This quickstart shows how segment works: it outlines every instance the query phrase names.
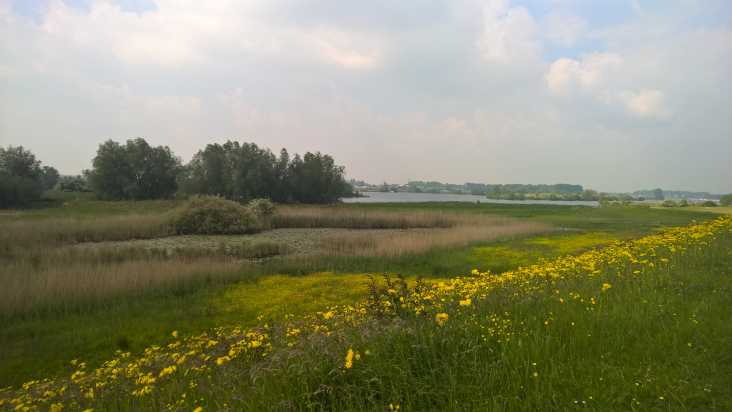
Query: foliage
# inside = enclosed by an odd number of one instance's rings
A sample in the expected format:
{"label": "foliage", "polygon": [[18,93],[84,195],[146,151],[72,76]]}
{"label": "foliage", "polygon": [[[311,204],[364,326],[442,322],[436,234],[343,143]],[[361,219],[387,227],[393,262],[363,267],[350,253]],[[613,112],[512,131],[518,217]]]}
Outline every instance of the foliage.
{"label": "foliage", "polygon": [[255,199],[249,202],[247,206],[256,216],[261,217],[265,217],[273,215],[277,210],[277,205],[268,199]]}
{"label": "foliage", "polygon": [[723,206],[728,206],[732,205],[732,194],[724,194],[726,195],[722,195],[720,199],[720,205]]}
{"label": "foliage", "polygon": [[658,207],[677,207],[679,206],[676,201],[675,201],[672,199],[667,199],[663,201],[658,203],[657,206]]}
{"label": "foliage", "polygon": [[54,191],[67,192],[91,192],[91,190],[86,184],[86,180],[79,178],[72,178],[70,179],[58,179],[57,183],[53,188]]}
{"label": "foliage", "polygon": [[40,161],[36,160],[35,155],[21,146],[14,147],[10,145],[7,149],[0,147],[0,207],[6,207],[16,205],[24,205],[39,200],[43,189],[41,181],[42,170],[40,165]]}
{"label": "foliage", "polygon": [[52,190],[56,184],[59,178],[59,172],[55,168],[47,166],[42,166],[41,182],[44,190]]}
{"label": "foliage", "polygon": [[278,203],[313,203],[322,204],[339,202],[341,195],[352,195],[352,186],[345,181],[344,167],[335,165],[331,156],[307,152],[302,158],[298,154],[291,160],[287,150],[282,149],[278,158],[269,149],[261,148],[253,143],[242,143],[227,141],[224,145],[210,144],[196,154],[186,167],[181,179],[181,191],[187,194],[200,194],[219,195],[226,198],[242,202],[260,198],[268,198]]}
{"label": "foliage", "polygon": [[167,146],[151,147],[142,137],[134,140],[128,140],[124,146],[109,139],[100,145],[96,156],[92,161],[92,169],[83,171],[87,179],[87,184],[98,198],[102,200],[133,200],[166,199],[171,197],[178,188],[176,181],[181,165],[180,159],[174,155]]}
{"label": "foliage", "polygon": [[658,188],[653,190],[653,195],[655,199],[660,200],[664,200],[663,192],[662,189]]}
{"label": "foliage", "polygon": [[227,234],[250,233],[259,230],[259,223],[255,215],[249,208],[238,203],[218,196],[210,196],[194,195],[189,198],[184,205],[170,213],[168,220],[171,226],[180,233],[187,234]]}
{"label": "foliage", "polygon": [[711,200],[707,200],[699,204],[700,207],[716,207],[718,206],[717,203]]}
{"label": "foliage", "polygon": [[16,390],[0,391],[0,399],[8,409],[54,405],[75,409],[162,410],[187,408],[249,410],[276,409],[284,405],[293,410],[387,410],[390,404],[405,410],[566,410],[575,408],[605,410],[686,410],[729,409],[732,399],[728,391],[730,337],[728,305],[730,280],[729,234],[732,218],[727,217],[577,256],[569,256],[500,275],[474,270],[471,276],[412,287],[405,278],[384,287],[374,284],[367,304],[331,307],[315,313],[274,322],[262,318],[256,327],[222,327],[208,333],[184,337],[174,330],[168,345],[153,345],[136,355],[122,351],[96,369],[74,360],[71,371],[58,379],[29,382]]}

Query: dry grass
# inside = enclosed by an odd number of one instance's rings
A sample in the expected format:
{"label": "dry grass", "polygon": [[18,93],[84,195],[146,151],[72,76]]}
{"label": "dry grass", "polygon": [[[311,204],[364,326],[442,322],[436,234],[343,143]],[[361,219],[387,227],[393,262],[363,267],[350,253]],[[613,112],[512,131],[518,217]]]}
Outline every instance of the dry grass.
{"label": "dry grass", "polygon": [[141,296],[153,292],[170,293],[176,290],[191,290],[208,283],[227,280],[237,276],[238,270],[228,259],[217,256],[194,259],[170,259],[153,256],[133,260],[129,259],[117,263],[108,253],[98,253],[85,259],[61,253],[47,255],[39,261],[27,260],[4,261],[0,266],[0,319],[18,316],[50,313],[71,313],[105,306],[119,298]]}
{"label": "dry grass", "polygon": [[470,215],[451,213],[422,211],[397,212],[374,210],[359,210],[350,208],[334,207],[320,207],[280,206],[276,214],[262,219],[262,227],[266,229],[289,228],[314,228],[318,227],[329,228],[384,229],[431,228],[447,228],[456,226],[461,222],[475,217],[475,215]]}
{"label": "dry grass", "polygon": [[423,253],[434,246],[462,245],[477,241],[486,241],[501,238],[507,238],[534,233],[545,232],[552,230],[551,225],[540,223],[519,221],[515,219],[475,215],[457,215],[455,226],[445,229],[412,230],[372,235],[360,235],[340,234],[324,239],[323,246],[327,249],[334,251],[358,255],[383,256],[394,257],[414,253]]}
{"label": "dry grass", "polygon": [[57,245],[82,242],[94,242],[163,237],[174,233],[161,217],[153,215],[138,215],[132,216],[96,219],[84,221],[78,221],[71,219],[62,219],[41,221],[11,222],[0,224],[0,250],[5,251],[11,248],[45,245]]}

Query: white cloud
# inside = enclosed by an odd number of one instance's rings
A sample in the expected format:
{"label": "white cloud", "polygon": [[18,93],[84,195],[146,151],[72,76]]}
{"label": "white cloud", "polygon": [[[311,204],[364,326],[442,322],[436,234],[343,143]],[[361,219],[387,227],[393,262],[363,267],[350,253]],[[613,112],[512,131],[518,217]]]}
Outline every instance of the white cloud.
{"label": "white cloud", "polygon": [[635,93],[629,90],[624,90],[618,93],[618,98],[633,112],[637,115],[643,117],[651,117],[666,118],[670,117],[671,112],[665,105],[665,94],[659,90],[650,90],[643,88],[639,93]]}
{"label": "white cloud", "polygon": [[[316,3],[285,3],[280,0],[216,1],[156,0],[157,9],[139,14],[126,12],[110,0],[88,1],[90,11],[81,11],[59,0],[46,0],[37,21],[16,14],[9,2],[0,0],[2,44],[0,111],[3,144],[24,144],[47,163],[75,173],[87,166],[98,143],[109,138],[119,140],[141,136],[156,144],[167,144],[185,159],[206,144],[234,139],[292,152],[319,151],[330,154],[355,178],[373,181],[417,179],[498,182],[574,182],[602,190],[677,185],[732,174],[728,153],[732,152],[729,92],[732,88],[732,31],[726,26],[698,27],[680,15],[646,12],[618,25],[588,32],[587,15],[571,15],[572,1],[552,1],[558,9],[538,19],[516,1],[413,2],[406,5],[380,0],[365,6],[328,0]],[[615,165],[598,165],[593,159],[605,157],[629,159],[621,177]],[[542,52],[557,53],[552,44],[567,48],[564,58],[546,61]],[[692,162],[684,172],[664,168],[664,162]],[[689,154],[702,153],[718,160],[694,164]],[[603,21],[591,16],[592,27],[603,27]],[[580,160],[558,164],[555,159],[569,157]],[[658,159],[634,154],[651,152],[659,153]],[[646,171],[667,170],[661,182],[657,174]]]}
{"label": "white cloud", "polygon": [[549,72],[545,75],[545,79],[548,85],[550,91],[556,94],[567,96],[577,91],[594,92],[600,92],[605,85],[607,72],[615,72],[622,67],[622,60],[618,54],[613,52],[604,52],[585,55],[582,62],[566,58],[562,58],[555,61],[551,66]]}
{"label": "white cloud", "polygon": [[525,7],[509,7],[510,0],[489,0],[483,7],[484,18],[482,35],[477,39],[477,44],[484,56],[488,61],[501,63],[505,64],[533,60],[540,56],[542,48],[541,43],[535,39],[539,31],[538,27],[533,18]]}
{"label": "white cloud", "polygon": [[542,26],[545,36],[556,44],[563,47],[571,47],[575,45],[579,39],[587,33],[589,29],[589,21],[580,16],[556,10],[551,10],[542,20]]}

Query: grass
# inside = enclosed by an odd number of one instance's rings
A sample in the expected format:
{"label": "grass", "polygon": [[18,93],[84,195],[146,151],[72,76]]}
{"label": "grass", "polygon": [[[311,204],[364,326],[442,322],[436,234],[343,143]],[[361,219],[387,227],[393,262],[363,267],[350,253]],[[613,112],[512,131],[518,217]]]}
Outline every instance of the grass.
{"label": "grass", "polygon": [[551,232],[552,226],[545,224],[518,221],[514,219],[468,216],[461,216],[461,221],[451,228],[439,230],[405,231],[366,235],[340,234],[324,239],[323,243],[326,249],[351,255],[361,255],[381,257],[387,256],[396,257],[411,254],[421,254],[433,248],[469,244],[476,241],[489,242],[500,238],[505,239],[542,232]]}
{"label": "grass", "polygon": [[[96,306],[60,303],[62,310],[4,320],[0,333],[0,386],[15,385],[33,379],[52,376],[69,370],[69,361],[82,356],[94,367],[113,356],[114,350],[126,348],[135,354],[154,344],[170,342],[172,329],[192,336],[235,321],[246,326],[255,323],[254,312],[282,315],[275,306],[267,308],[266,301],[282,294],[293,309],[285,312],[297,314],[312,312],[317,305],[354,304],[360,295],[355,281],[360,273],[401,273],[408,276],[424,275],[437,280],[467,273],[473,268],[502,272],[568,253],[576,254],[616,239],[634,238],[649,233],[658,233],[655,229],[679,226],[717,216],[718,210],[702,211],[692,208],[669,210],[638,206],[605,209],[548,205],[519,205],[515,208],[503,205],[462,203],[458,204],[429,204],[341,205],[334,207],[291,207],[304,210],[323,210],[337,221],[345,216],[364,216],[361,212],[390,217],[392,226],[401,225],[406,215],[445,216],[432,222],[446,221],[454,213],[460,213],[460,219],[509,216],[530,222],[599,231],[603,233],[565,233],[539,238],[534,243],[529,235],[487,242],[475,241],[465,245],[431,248],[423,253],[392,257],[356,256],[333,254],[270,260],[255,268],[237,272],[213,271],[218,281],[191,273],[192,278],[199,279],[182,287],[155,287],[149,293],[116,295],[128,297],[99,299]],[[2,217],[0,228],[4,234],[8,224],[29,225],[42,231],[59,219],[73,219],[82,224],[93,225],[144,216],[153,222],[162,214],[179,204],[175,201],[155,202],[100,202],[80,200],[55,207]],[[99,264],[111,268],[135,264],[144,272],[144,259],[137,257]],[[31,239],[54,244],[77,242],[75,237],[52,241],[41,235],[16,232]],[[33,253],[33,248],[23,248],[9,263],[4,255],[2,264],[17,264]],[[319,280],[312,278],[316,285],[306,284],[314,272],[336,272]],[[306,276],[302,277],[278,277],[276,286],[266,283],[271,274]],[[193,259],[195,250],[181,251],[182,258]],[[224,310],[226,301],[237,302],[233,311]],[[103,269],[88,272],[90,278],[108,271]],[[237,295],[233,292],[237,288],[252,291]],[[300,212],[318,216],[324,212]],[[263,293],[266,288],[274,288],[270,294]],[[348,288],[353,289],[351,295],[343,291]]]}
{"label": "grass", "polygon": [[88,220],[79,222],[72,219],[57,219],[41,221],[27,221],[3,222],[0,226],[0,251],[6,252],[14,248],[25,248],[39,246],[54,246],[84,242],[97,242],[134,239],[145,239],[169,236],[175,233],[160,217],[147,215],[134,215]]}
{"label": "grass", "polygon": [[[75,366],[73,378],[30,384],[20,391],[0,392],[7,408],[14,408],[19,395],[32,404],[124,410],[148,409],[257,410],[387,410],[398,405],[401,410],[729,410],[732,405],[730,387],[732,340],[732,216],[724,219],[627,242],[499,275],[483,273],[425,287],[397,282],[373,286],[364,305],[326,308],[320,313],[270,324],[265,318],[253,329],[220,328],[205,335],[178,333],[158,343],[171,345],[119,357],[95,371],[87,365]],[[268,285],[272,298],[291,283],[279,279]]]}

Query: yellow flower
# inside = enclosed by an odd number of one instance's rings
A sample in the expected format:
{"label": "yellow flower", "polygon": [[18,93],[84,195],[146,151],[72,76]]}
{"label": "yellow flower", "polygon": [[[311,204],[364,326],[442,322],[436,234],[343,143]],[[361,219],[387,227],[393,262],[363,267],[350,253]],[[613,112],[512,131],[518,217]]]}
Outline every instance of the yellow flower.
{"label": "yellow flower", "polygon": [[173,337],[176,338],[178,337],[178,332],[176,331],[175,330],[172,334]]}
{"label": "yellow flower", "polygon": [[351,368],[353,364],[352,360],[354,356],[354,351],[351,349],[349,349],[347,354],[346,359],[345,367],[347,368]]}
{"label": "yellow flower", "polygon": [[199,407],[195,409],[194,408],[193,412],[201,412],[203,408],[201,407]]}
{"label": "yellow flower", "polygon": [[440,326],[443,326],[445,321],[447,321],[449,317],[447,313],[436,314],[436,320]]}
{"label": "yellow flower", "polygon": [[472,301],[469,297],[468,299],[459,302],[460,306],[470,306]]}
{"label": "yellow flower", "polygon": [[607,283],[605,283],[604,285],[603,283],[602,290],[604,291],[611,288],[611,285]]}

